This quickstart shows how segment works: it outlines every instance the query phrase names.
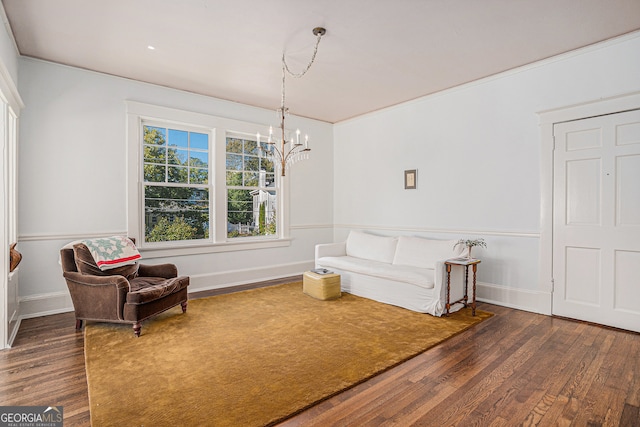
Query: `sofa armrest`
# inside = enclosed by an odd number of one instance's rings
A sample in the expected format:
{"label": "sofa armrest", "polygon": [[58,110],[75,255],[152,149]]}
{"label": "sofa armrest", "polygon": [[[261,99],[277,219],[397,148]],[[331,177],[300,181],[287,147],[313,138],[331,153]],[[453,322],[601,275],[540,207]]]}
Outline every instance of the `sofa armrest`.
{"label": "sofa armrest", "polygon": [[166,263],[167,264],[148,265],[140,264],[138,267],[138,275],[144,277],[161,277],[167,279],[174,278],[178,276],[177,268],[174,264]]}
{"label": "sofa armrest", "polygon": [[346,256],[346,242],[338,242],[340,243],[318,244],[315,247],[315,257],[316,263],[319,258],[333,256]]}

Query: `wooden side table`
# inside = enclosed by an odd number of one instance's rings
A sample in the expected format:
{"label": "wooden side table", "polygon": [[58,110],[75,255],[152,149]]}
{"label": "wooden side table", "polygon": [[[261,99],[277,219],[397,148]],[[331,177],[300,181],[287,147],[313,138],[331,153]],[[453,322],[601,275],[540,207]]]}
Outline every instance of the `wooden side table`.
{"label": "wooden side table", "polygon": [[[455,258],[445,261],[447,276],[447,286],[445,310],[445,314],[447,317],[450,313],[450,308],[452,304],[463,303],[465,307],[469,306],[468,295],[468,285],[469,267],[472,266],[473,278],[473,295],[471,304],[472,310],[472,315],[476,316],[476,282],[477,266],[481,261],[477,259],[469,259]],[[450,274],[452,265],[460,265],[465,268],[464,287],[464,297],[458,301],[450,302]]]}

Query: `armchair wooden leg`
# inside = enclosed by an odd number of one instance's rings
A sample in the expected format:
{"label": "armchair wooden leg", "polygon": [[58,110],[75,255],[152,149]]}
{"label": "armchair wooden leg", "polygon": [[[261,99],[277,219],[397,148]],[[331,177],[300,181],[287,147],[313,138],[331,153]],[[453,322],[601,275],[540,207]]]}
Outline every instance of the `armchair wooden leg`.
{"label": "armchair wooden leg", "polygon": [[77,332],[81,331],[83,322],[84,321],[80,319],[76,319],[76,323],[75,328]]}
{"label": "armchair wooden leg", "polygon": [[139,337],[141,333],[141,322],[137,322],[133,324],[133,328],[134,334],[136,337]]}
{"label": "armchair wooden leg", "polygon": [[185,301],[181,303],[182,311],[184,313],[186,313],[187,309],[187,305],[188,303],[189,302]]}

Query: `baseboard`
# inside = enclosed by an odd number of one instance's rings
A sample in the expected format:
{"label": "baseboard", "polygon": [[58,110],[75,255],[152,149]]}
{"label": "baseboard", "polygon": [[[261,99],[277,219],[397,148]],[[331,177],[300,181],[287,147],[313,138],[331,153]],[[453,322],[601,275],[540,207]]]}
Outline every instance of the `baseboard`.
{"label": "baseboard", "polygon": [[7,348],[11,348],[19,330],[21,322],[21,318],[19,316],[15,316],[9,323],[11,325],[9,328],[9,337],[6,344]]}
{"label": "baseboard", "polygon": [[299,275],[309,270],[314,268],[314,261],[306,261],[288,264],[283,264],[266,267],[261,267],[232,271],[228,271],[190,276],[190,281],[189,292],[203,291],[241,285],[262,281],[272,280],[278,278]]}
{"label": "baseboard", "polygon": [[34,295],[19,298],[19,303],[20,319],[25,319],[49,315],[73,311],[73,306],[70,295],[67,291]]}
{"label": "baseboard", "polygon": [[477,300],[506,307],[547,315],[551,315],[551,304],[552,294],[548,292],[542,292],[510,288],[493,284],[479,282],[477,285]]}

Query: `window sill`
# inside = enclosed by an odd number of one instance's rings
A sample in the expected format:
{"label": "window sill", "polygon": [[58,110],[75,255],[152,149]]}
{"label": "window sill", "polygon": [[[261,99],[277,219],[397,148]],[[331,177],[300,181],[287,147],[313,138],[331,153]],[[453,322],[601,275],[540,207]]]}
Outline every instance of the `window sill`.
{"label": "window sill", "polygon": [[291,238],[278,238],[280,239],[254,240],[231,241],[220,243],[206,243],[168,247],[137,247],[143,256],[142,259],[148,259],[169,257],[228,252],[285,247],[290,246],[291,242]]}

